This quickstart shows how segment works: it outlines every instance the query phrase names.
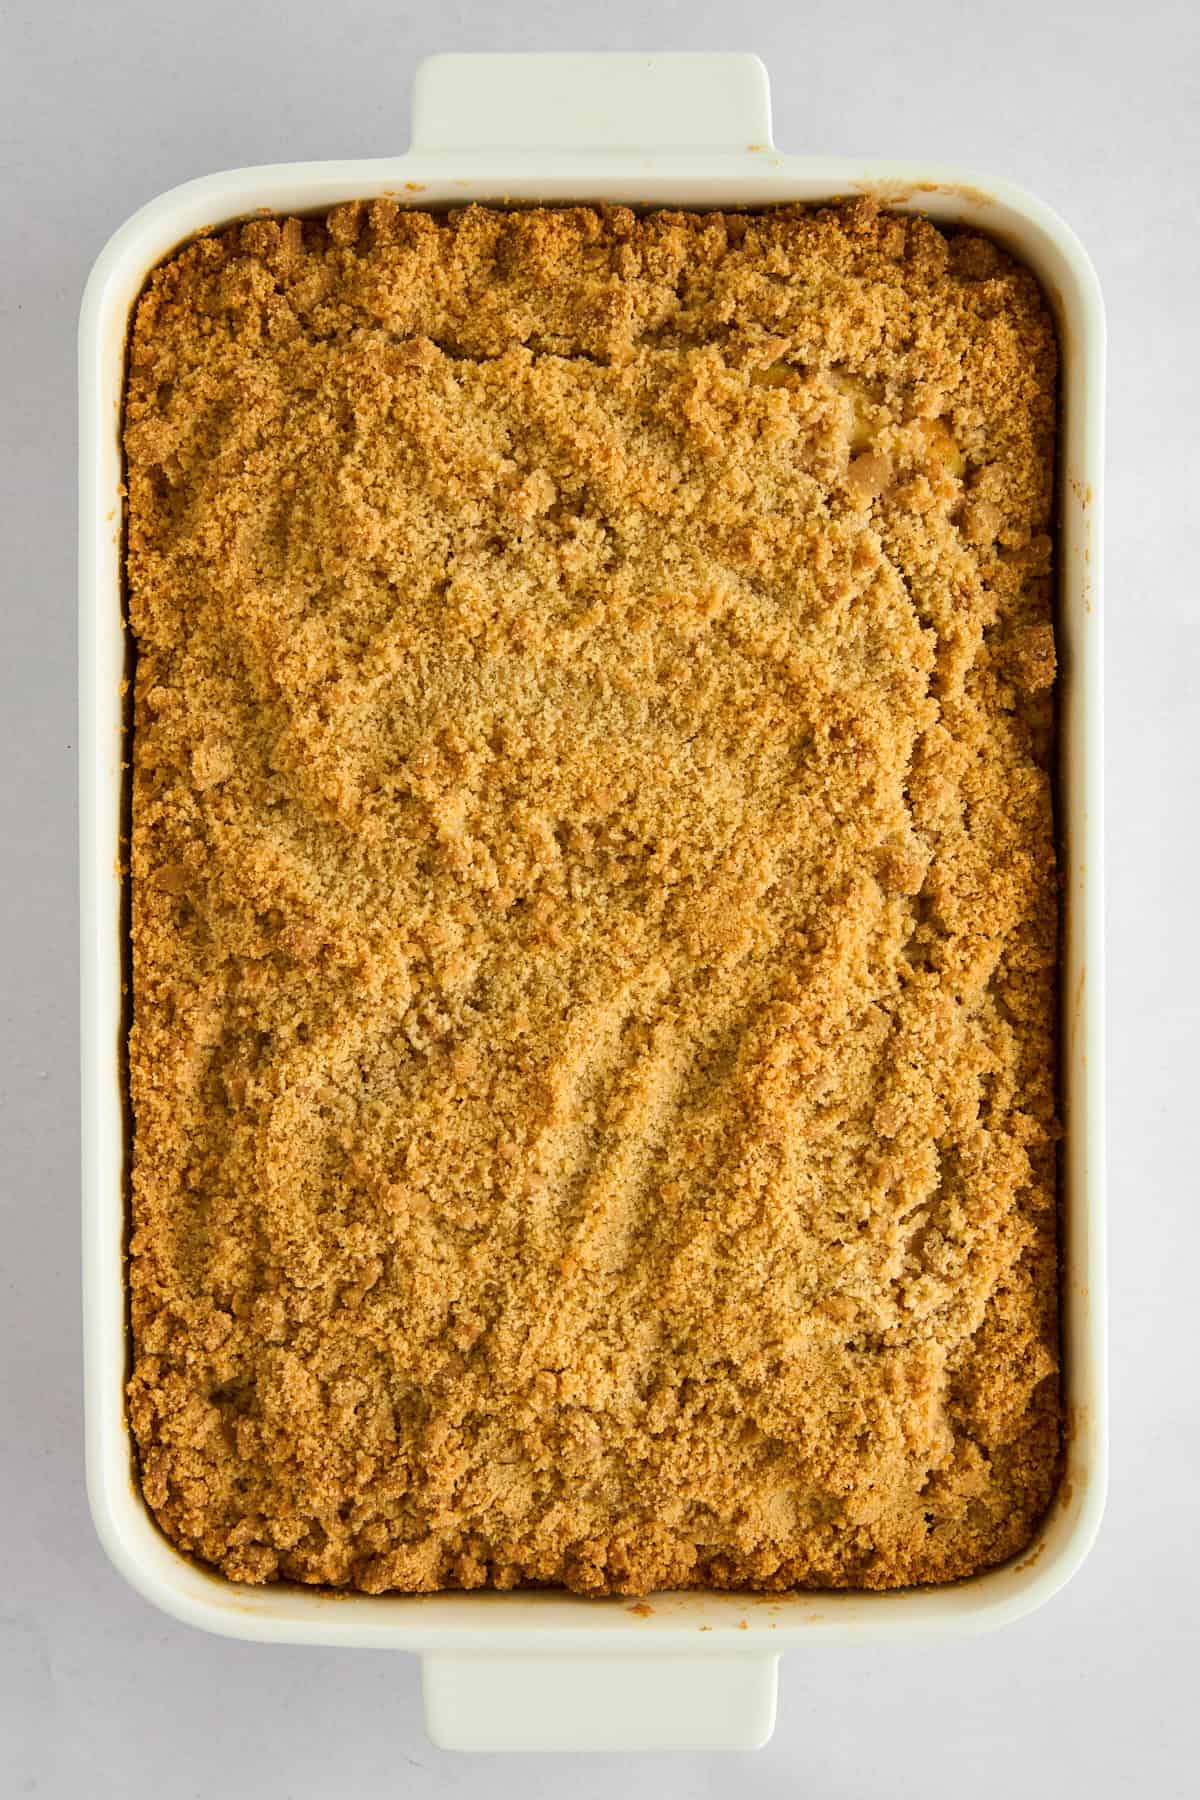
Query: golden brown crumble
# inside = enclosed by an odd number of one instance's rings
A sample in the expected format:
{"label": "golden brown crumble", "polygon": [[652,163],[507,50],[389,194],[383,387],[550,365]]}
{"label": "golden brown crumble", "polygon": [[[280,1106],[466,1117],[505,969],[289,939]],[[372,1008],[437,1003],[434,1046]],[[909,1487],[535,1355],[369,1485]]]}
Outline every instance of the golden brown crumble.
{"label": "golden brown crumble", "polygon": [[756,216],[587,210],[412,212],[381,201],[315,221],[253,222],[192,243],[156,272],[137,310],[126,400],[129,607],[137,648],[133,742],[133,1420],[146,1499],[175,1543],[241,1581],[292,1579],[378,1591],[547,1583],[633,1595],[664,1587],[884,1587],[963,1576],[1022,1549],[1053,1492],[1058,1453],[1054,1144],[1056,898],[1050,787],[1055,336],[1035,280],[987,241],[859,205]]}

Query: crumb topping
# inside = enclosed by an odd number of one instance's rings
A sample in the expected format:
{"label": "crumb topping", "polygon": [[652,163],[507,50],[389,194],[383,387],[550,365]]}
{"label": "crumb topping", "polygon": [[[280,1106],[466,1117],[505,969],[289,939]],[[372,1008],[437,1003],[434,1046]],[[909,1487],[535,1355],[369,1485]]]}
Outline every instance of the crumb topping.
{"label": "crumb topping", "polygon": [[1022,1549],[1052,1496],[1059,1454],[1054,1161],[1057,902],[1051,793],[1054,331],[1035,279],[988,241],[858,205],[753,215],[469,208],[439,217],[378,201],[302,222],[257,220],[193,242],[155,272],[136,311],[126,401],[129,616],[137,647],[132,756],[133,1421],[146,1500],[173,1541],[240,1582],[291,1579],[371,1591],[552,1583],[595,1594],[687,1586],[880,1588],[961,1577]]}

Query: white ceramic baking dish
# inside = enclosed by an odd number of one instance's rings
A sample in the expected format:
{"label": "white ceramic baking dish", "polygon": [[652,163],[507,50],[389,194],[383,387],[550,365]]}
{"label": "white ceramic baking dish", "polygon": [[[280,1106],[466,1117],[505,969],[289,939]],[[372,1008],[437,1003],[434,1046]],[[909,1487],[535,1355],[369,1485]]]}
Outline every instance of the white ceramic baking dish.
{"label": "white ceramic baking dish", "polygon": [[[81,737],[83,1212],[87,1481],[97,1531],[114,1564],[142,1594],[176,1618],[232,1637],[420,1651],[428,1726],[436,1743],[459,1748],[752,1748],[772,1732],[778,1652],[830,1642],[975,1633],[1016,1619],[1045,1601],[1078,1568],[1097,1530],[1105,1486],[1102,993],[1100,493],[1105,330],[1095,273],[1076,238],[1048,208],[1019,190],[951,168],[780,156],[772,150],[767,73],[753,56],[435,56],[416,71],[412,150],[398,158],[243,169],[192,181],[151,202],[118,231],[97,259],[81,315]],[[1055,306],[1063,353],[1059,563],[1065,930],[1063,1069],[1065,1105],[1063,1325],[1068,1432],[1066,1479],[1033,1547],[1010,1565],[958,1585],[886,1594],[656,1595],[645,1607],[550,1592],[342,1598],[288,1586],[247,1589],[207,1574],[180,1555],[153,1525],[135,1480],[123,1393],[127,1353],[125,1277],[127,1117],[122,1077],[123,935],[121,852],[125,631],[121,559],[122,475],[119,433],[125,342],[131,309],[150,269],[189,235],[249,214],[325,208],[348,198],[387,195],[424,207],[507,201],[603,201],[706,208],[817,201],[870,191],[898,209],[989,232],[1032,266]]]}

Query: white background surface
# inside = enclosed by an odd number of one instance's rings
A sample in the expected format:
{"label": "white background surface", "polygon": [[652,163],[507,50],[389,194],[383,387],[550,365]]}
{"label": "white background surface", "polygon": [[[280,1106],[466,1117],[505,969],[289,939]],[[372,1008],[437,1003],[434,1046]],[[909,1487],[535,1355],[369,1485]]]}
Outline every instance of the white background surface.
{"label": "white background surface", "polygon": [[[1200,1556],[1194,1546],[1200,1478],[1200,1195],[1197,1191],[1197,752],[1200,747],[1200,354],[1200,18],[1189,1],[979,4],[949,0],[612,1],[405,6],[398,0],[11,0],[0,22],[0,138],[4,183],[0,353],[0,907],[0,1206],[0,1795],[148,1797],[535,1796],[847,1795],[908,1799],[1195,1794],[1200,1783]],[[1108,494],[1110,1103],[1114,1479],[1100,1545],[1071,1587],[1034,1618],[979,1643],[798,1652],[784,1658],[776,1739],[753,1757],[461,1758],[432,1751],[422,1734],[416,1661],[397,1655],[255,1647],[202,1637],[155,1614],[108,1569],[92,1533],[82,1487],[78,1318],[74,733],[74,326],[83,279],[107,235],[146,198],[189,176],[250,162],[398,153],[408,141],[408,85],[416,58],[437,49],[756,49],[770,69],[781,149],[947,159],[1029,185],[1066,215],[1094,254],[1108,304],[1111,340]]]}

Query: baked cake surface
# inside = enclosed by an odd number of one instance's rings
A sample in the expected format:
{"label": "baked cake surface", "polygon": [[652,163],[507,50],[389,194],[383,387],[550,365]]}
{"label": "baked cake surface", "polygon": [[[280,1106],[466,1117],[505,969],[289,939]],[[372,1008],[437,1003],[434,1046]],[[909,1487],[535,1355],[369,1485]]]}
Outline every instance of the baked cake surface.
{"label": "baked cake surface", "polygon": [[1035,280],[987,241],[859,205],[756,216],[469,208],[441,218],[378,201],[315,221],[255,221],[188,245],[154,273],[135,315],[127,387],[128,605],[136,652],[132,755],[132,1419],[146,1501],[174,1543],[242,1582],[284,1578],[377,1591],[554,1583],[597,1594],[690,1585],[887,1587],[964,1576],[1020,1550],[1052,1497],[1059,1457],[1054,1176],[1056,884],[1051,798],[1054,331]]}

